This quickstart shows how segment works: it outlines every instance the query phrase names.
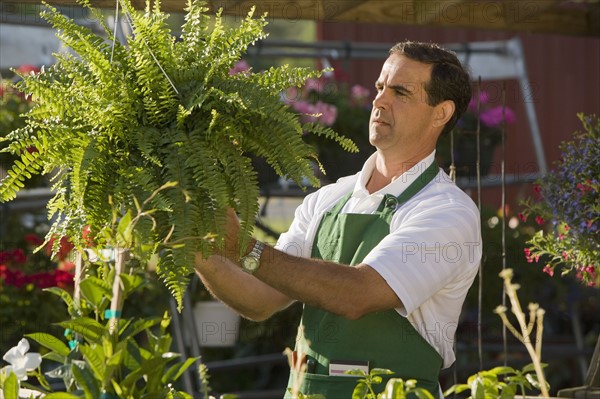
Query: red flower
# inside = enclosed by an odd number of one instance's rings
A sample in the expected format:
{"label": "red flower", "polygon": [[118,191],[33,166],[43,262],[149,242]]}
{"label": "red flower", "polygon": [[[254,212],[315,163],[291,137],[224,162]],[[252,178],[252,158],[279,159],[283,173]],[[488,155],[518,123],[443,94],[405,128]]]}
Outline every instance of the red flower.
{"label": "red flower", "polygon": [[[64,236],[60,238],[59,248],[56,254],[57,259],[60,261],[65,260],[70,251],[74,248],[74,245],[69,241],[68,237]],[[48,242],[45,249],[48,256],[51,256],[54,244],[56,238],[52,237]]]}
{"label": "red flower", "polygon": [[56,270],[54,274],[54,284],[59,287],[64,289],[67,288],[72,287],[74,283],[74,274],[67,271],[61,270]]}
{"label": "red flower", "polygon": [[29,233],[24,236],[24,240],[30,245],[34,247],[37,247],[43,244],[43,240],[35,234]]}
{"label": "red flower", "polygon": [[0,264],[5,264],[11,261],[12,260],[12,256],[11,252],[7,251],[3,251],[1,252],[0,253]]}
{"label": "red flower", "polygon": [[27,261],[27,257],[24,250],[20,248],[17,248],[12,250],[11,254],[12,258],[12,261],[16,264],[23,264]]}
{"label": "red flower", "polygon": [[547,273],[548,275],[553,276],[554,272],[552,268],[548,263],[543,269],[543,272]]}
{"label": "red flower", "polygon": [[41,69],[36,66],[29,64],[22,64],[16,71],[22,74],[29,74],[32,72],[36,73],[40,71],[40,70]]}
{"label": "red flower", "polygon": [[526,222],[527,218],[527,215],[522,213],[518,213],[518,217],[522,222]]}
{"label": "red flower", "polygon": [[95,241],[94,243],[95,238],[91,231],[91,229],[90,225],[86,225],[83,230],[82,232],[82,236],[83,240],[87,245],[89,247],[94,247],[95,245]]}
{"label": "red flower", "polygon": [[539,225],[543,225],[545,221],[544,221],[543,217],[539,216],[538,214],[535,218],[536,223]]}
{"label": "red flower", "polygon": [[65,271],[69,272],[75,269],[75,263],[67,261],[61,261],[58,266],[57,270]]}

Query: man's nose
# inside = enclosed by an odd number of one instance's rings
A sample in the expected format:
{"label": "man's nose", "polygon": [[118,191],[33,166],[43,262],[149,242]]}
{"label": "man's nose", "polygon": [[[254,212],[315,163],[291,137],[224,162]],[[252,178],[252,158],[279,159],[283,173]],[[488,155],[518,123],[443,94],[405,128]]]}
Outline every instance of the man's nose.
{"label": "man's nose", "polygon": [[387,100],[387,89],[383,88],[376,95],[372,103],[374,108],[381,108],[385,109],[387,106],[388,101]]}

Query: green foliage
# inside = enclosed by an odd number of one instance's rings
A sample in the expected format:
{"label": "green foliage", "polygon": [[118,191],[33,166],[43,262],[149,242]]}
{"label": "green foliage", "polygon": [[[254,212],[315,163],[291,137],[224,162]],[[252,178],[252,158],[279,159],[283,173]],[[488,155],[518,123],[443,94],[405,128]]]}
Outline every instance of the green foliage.
{"label": "green foliage", "polygon": [[393,371],[386,369],[374,368],[367,373],[361,370],[351,370],[346,373],[363,377],[357,380],[357,384],[352,394],[352,399],[404,399],[415,396],[420,399],[433,399],[431,393],[425,389],[416,387],[417,381],[413,379],[405,381],[400,378],[393,378],[389,379],[383,392],[376,394],[372,385],[377,385],[382,383],[383,379],[382,375],[392,375]]}
{"label": "green foliage", "polygon": [[[19,157],[0,185],[0,196],[3,201],[11,200],[31,176],[56,171],[53,181],[54,197],[48,204],[49,216],[55,221],[48,235],[69,236],[78,249],[85,246],[81,233],[86,225],[96,237],[98,247],[130,245],[135,256],[145,259],[160,252],[158,274],[181,306],[182,297],[193,269],[195,254],[200,251],[207,257],[213,244],[220,245],[227,207],[234,207],[241,219],[242,248],[251,234],[258,205],[259,190],[256,173],[250,163],[251,156],[262,156],[279,173],[293,179],[299,184],[307,178],[312,185],[319,185],[311,166],[316,157],[315,149],[303,141],[303,132],[329,137],[351,150],[353,143],[340,137],[330,129],[301,122],[280,99],[280,92],[287,87],[300,85],[308,78],[320,76],[320,72],[286,67],[274,68],[263,73],[228,74],[230,69],[252,43],[264,37],[265,16],[253,18],[252,12],[235,27],[226,29],[219,14],[211,19],[201,1],[189,2],[180,40],[173,36],[157,3],[143,13],[135,12],[128,1],[123,1],[124,17],[131,24],[133,32],[126,45],[114,41],[111,31],[105,31],[106,40],[72,21],[49,5],[42,15],[57,31],[61,41],[78,55],[60,54],[55,64],[37,74],[24,76],[19,88],[32,96],[36,106],[27,114],[26,126],[8,134],[9,144],[5,150]],[[114,227],[120,218],[141,216],[132,229],[116,242],[110,242],[98,232]],[[23,151],[34,146],[37,152]]]}
{"label": "green foliage", "polygon": [[507,366],[496,367],[490,370],[480,371],[469,377],[466,384],[456,384],[444,392],[444,396],[448,396],[454,393],[458,394],[465,391],[470,391],[470,395],[467,399],[511,399],[516,397],[518,390],[522,396],[533,389],[540,390],[540,385],[533,364],[528,364],[521,371]]}
{"label": "green foliage", "polygon": [[[49,377],[62,379],[68,393],[52,391],[44,376],[37,370],[31,373],[37,378],[41,385],[40,391],[49,395],[45,397],[99,398],[104,395],[125,398],[164,397],[192,398],[188,394],[177,390],[174,384],[188,368],[199,360],[195,358],[180,359],[178,354],[169,352],[173,341],[167,331],[170,323],[170,318],[166,312],[162,317],[144,318],[112,318],[104,312],[107,308],[106,289],[98,281],[103,272],[100,267],[87,273],[96,274],[95,278],[88,278],[79,309],[69,306],[72,318],[56,324],[65,330],[64,336],[57,337],[46,333],[34,333],[25,335],[46,349],[45,360],[59,363],[45,375]],[[125,297],[142,288],[145,279],[138,275],[122,275]],[[73,299],[67,292],[56,288],[52,292],[69,304],[73,304]],[[110,324],[117,322],[117,334],[110,333]],[[8,382],[4,382],[4,394],[12,387]]]}

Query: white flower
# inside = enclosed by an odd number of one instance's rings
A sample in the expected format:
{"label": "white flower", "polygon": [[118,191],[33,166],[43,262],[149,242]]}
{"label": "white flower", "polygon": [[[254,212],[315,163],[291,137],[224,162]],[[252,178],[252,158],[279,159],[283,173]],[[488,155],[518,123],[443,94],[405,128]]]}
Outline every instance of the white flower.
{"label": "white flower", "polygon": [[27,372],[34,370],[41,364],[42,359],[40,353],[26,353],[29,351],[30,347],[28,340],[24,338],[19,341],[17,346],[13,347],[3,356],[3,360],[9,363],[10,365],[3,368],[2,371],[7,375],[13,372],[17,377],[21,381],[27,380]]}

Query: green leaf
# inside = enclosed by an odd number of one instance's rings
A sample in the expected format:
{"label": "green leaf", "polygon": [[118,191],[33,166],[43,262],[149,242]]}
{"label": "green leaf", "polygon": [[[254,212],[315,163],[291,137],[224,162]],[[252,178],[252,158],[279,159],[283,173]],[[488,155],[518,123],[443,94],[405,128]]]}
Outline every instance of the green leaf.
{"label": "green leaf", "polygon": [[517,372],[514,368],[506,366],[499,366],[489,370],[489,373],[496,375],[510,374],[514,374]]}
{"label": "green leaf", "polygon": [[11,372],[4,382],[3,391],[4,397],[8,399],[9,398],[19,398],[19,381],[15,373]]}
{"label": "green leaf", "polygon": [[171,381],[175,381],[192,365],[200,358],[188,358],[185,362],[181,362],[169,368],[162,378],[162,382],[166,384]]}
{"label": "green leaf", "polygon": [[376,375],[389,375],[394,374],[394,372],[388,369],[378,368],[373,368],[369,373],[369,375],[375,376]]}
{"label": "green leaf", "polygon": [[105,366],[103,349],[102,345],[95,344],[90,346],[91,345],[79,344],[79,350],[82,354],[90,367],[95,376],[95,379],[102,380],[105,374]]}
{"label": "green leaf", "polygon": [[399,378],[391,378],[387,383],[385,387],[383,397],[387,399],[406,399],[406,394],[404,388],[404,381]]}
{"label": "green leaf", "polygon": [[433,395],[427,390],[422,388],[415,388],[414,393],[419,399],[434,399]]}
{"label": "green leaf", "polygon": [[62,327],[70,329],[77,333],[81,334],[84,338],[90,342],[97,342],[105,331],[105,327],[99,323],[95,320],[87,317],[80,317],[82,318],[73,319],[69,321],[63,321],[56,324]]}
{"label": "green leaf", "polygon": [[139,274],[130,275],[128,274],[120,274],[121,280],[124,286],[124,292],[128,294],[132,292],[137,288],[144,284],[145,280],[143,276]]}
{"label": "green leaf", "polygon": [[32,339],[41,345],[49,349],[54,352],[63,357],[69,356],[70,350],[66,344],[56,337],[50,334],[38,332],[39,333],[35,333],[27,334],[25,336]]}
{"label": "green leaf", "polygon": [[131,211],[127,211],[122,217],[119,222],[117,228],[118,240],[119,244],[127,246],[131,243],[132,237],[132,225],[131,227],[132,218]]}
{"label": "green leaf", "polygon": [[99,308],[102,300],[105,293],[103,288],[98,286],[93,280],[85,279],[80,282],[79,286],[82,294],[95,308]]}
{"label": "green leaf", "polygon": [[70,393],[66,392],[55,392],[48,394],[44,395],[44,399],[80,399],[80,397]]}
{"label": "green leaf", "polygon": [[100,390],[97,381],[87,368],[84,367],[82,368],[75,364],[72,364],[71,369],[73,375],[77,382],[78,386],[84,390],[85,395],[85,399],[96,399],[100,397]]}
{"label": "green leaf", "polygon": [[365,399],[366,396],[368,391],[368,387],[366,383],[364,382],[359,382],[355,387],[352,393],[352,395],[351,399]]}
{"label": "green leaf", "polygon": [[67,306],[69,308],[71,308],[74,304],[73,300],[70,294],[66,291],[65,290],[58,287],[51,287],[49,288],[45,288],[44,290],[60,297]]}

